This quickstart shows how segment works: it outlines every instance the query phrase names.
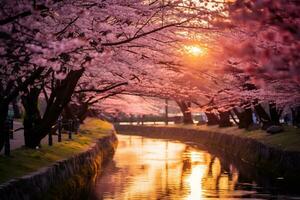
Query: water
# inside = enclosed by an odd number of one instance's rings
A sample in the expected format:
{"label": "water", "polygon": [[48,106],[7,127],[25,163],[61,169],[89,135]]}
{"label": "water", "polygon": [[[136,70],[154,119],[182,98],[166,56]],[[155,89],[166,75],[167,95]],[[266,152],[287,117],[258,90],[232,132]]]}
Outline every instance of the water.
{"label": "water", "polygon": [[192,200],[221,198],[222,199],[242,198],[261,199],[300,199],[300,197],[295,195],[289,195],[278,188],[259,186],[255,179],[251,180],[251,173],[246,171],[246,176],[244,177],[236,166],[228,161],[224,161],[220,158],[191,144],[184,144],[180,142],[146,138],[138,136],[130,136],[118,135],[119,143],[118,148],[114,157],[113,161],[109,162],[105,168],[102,175],[98,179],[94,191],[95,199],[107,200],[111,199],[116,200],[138,200],[145,199],[149,200],[178,199]]}

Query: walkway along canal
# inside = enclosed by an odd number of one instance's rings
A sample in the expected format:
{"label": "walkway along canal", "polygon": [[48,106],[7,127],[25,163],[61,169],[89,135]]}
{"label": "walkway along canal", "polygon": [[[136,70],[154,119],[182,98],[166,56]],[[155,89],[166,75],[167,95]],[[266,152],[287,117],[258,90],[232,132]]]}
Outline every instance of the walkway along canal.
{"label": "walkway along canal", "polygon": [[93,194],[94,199],[136,200],[145,199],[187,199],[196,200],[206,198],[244,198],[267,199],[300,199],[300,195],[295,192],[290,188],[285,188],[281,177],[275,179],[262,175],[252,167],[213,151],[209,148],[193,142],[151,138],[140,136],[127,132],[126,135],[118,135],[119,144],[113,160],[107,164],[101,176],[97,179]]}

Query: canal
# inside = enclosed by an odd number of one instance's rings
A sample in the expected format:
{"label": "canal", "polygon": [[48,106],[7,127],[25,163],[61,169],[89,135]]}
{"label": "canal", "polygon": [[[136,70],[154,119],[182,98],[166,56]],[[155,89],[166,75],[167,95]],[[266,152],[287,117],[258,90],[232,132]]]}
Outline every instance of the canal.
{"label": "canal", "polygon": [[138,200],[145,199],[150,200],[179,199],[194,200],[212,198],[219,198],[223,199],[240,198],[263,199],[300,199],[300,195],[290,193],[280,187],[280,177],[278,177],[277,186],[269,183],[270,182],[261,176],[259,182],[256,176],[246,170],[241,170],[231,162],[219,156],[210,153],[202,148],[191,143],[185,144],[178,141],[172,141],[134,136],[118,135],[119,142],[118,148],[112,161],[108,163],[99,177],[93,190],[93,198],[99,200],[106,200],[110,199],[119,200]]}

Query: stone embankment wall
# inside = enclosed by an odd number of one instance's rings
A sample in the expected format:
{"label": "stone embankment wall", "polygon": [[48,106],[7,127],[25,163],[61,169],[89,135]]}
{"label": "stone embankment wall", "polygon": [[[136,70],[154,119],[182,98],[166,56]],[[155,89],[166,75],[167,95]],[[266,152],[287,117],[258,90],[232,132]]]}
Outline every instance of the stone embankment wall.
{"label": "stone embankment wall", "polygon": [[254,139],[213,132],[209,132],[191,129],[172,127],[139,126],[129,125],[116,125],[115,128],[118,133],[144,136],[156,138],[181,140],[182,141],[203,144],[222,152],[227,156],[237,159],[237,158],[266,174],[276,177],[282,177],[287,180],[298,181],[300,177],[300,152],[286,151],[268,146]]}
{"label": "stone embankment wall", "polygon": [[0,185],[0,200],[16,200],[23,199],[21,200],[48,199],[89,199],[88,195],[92,194],[90,191],[95,180],[97,174],[105,162],[111,159],[117,146],[117,137],[113,132],[112,134],[97,140],[93,146],[86,151],[64,160],[62,160],[48,167],[43,168],[36,172],[23,177],[14,179],[4,184]]}

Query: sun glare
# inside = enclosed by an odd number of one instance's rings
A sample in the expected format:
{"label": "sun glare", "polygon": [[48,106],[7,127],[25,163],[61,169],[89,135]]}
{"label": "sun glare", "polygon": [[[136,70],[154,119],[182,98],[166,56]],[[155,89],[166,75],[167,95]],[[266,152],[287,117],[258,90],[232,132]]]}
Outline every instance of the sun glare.
{"label": "sun glare", "polygon": [[203,48],[202,48],[198,46],[186,46],[185,49],[188,54],[195,56],[199,56],[203,54],[204,52]]}

